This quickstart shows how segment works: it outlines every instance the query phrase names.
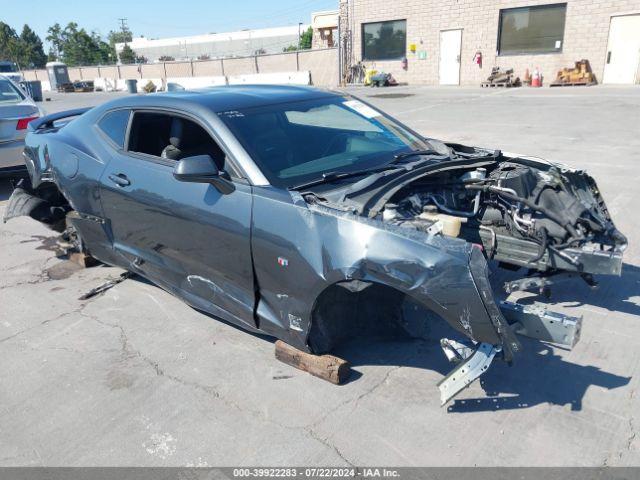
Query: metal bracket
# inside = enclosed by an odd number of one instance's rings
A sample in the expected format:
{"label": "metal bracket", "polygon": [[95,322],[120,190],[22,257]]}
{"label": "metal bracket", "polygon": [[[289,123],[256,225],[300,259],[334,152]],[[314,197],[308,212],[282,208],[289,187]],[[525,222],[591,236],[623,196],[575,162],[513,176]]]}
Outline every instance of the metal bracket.
{"label": "metal bracket", "polygon": [[442,380],[438,383],[441,399],[441,407],[449,401],[487,370],[499,349],[488,343],[480,343],[474,353],[467,358],[454,369]]}
{"label": "metal bracket", "polygon": [[582,279],[592,288],[596,288],[598,284],[591,274],[581,274],[573,272],[560,272],[546,275],[536,275],[506,282],[503,286],[504,291],[509,294],[518,291],[537,291],[541,294],[549,294],[549,287],[564,282],[578,278]]}
{"label": "metal bracket", "polygon": [[470,347],[463,343],[445,338],[440,339],[440,344],[443,351],[449,362],[457,364],[465,360],[469,357],[474,353],[474,348]]}
{"label": "metal bracket", "polygon": [[503,301],[499,303],[503,314],[516,333],[543,341],[559,344],[571,348],[579,341],[582,323],[582,316],[574,317],[548,310],[546,305],[536,302],[531,305],[523,305],[507,301]]}

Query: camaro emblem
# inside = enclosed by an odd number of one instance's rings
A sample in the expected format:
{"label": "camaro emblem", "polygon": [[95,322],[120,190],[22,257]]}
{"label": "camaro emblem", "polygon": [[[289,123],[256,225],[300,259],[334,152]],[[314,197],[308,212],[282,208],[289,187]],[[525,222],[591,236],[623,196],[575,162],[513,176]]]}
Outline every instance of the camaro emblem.
{"label": "camaro emblem", "polygon": [[279,265],[283,267],[287,267],[289,263],[287,259],[283,257],[278,257],[278,259],[277,260]]}

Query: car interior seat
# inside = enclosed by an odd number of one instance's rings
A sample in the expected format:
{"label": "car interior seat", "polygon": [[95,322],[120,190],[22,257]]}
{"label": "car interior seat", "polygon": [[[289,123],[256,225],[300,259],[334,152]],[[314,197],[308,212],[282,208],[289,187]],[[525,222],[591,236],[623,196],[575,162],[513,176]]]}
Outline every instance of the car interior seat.
{"label": "car interior seat", "polygon": [[256,141],[254,142],[257,146],[258,152],[256,152],[268,168],[276,172],[292,166],[294,163],[295,153],[292,147],[292,142],[283,129],[276,114],[270,113],[255,115],[251,118],[251,129]]}

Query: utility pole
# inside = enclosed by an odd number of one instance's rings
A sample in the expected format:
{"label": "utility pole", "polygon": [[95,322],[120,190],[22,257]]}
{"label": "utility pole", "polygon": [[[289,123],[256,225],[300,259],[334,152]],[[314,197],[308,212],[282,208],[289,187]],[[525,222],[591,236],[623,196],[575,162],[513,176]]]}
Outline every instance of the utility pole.
{"label": "utility pole", "polygon": [[128,29],[127,22],[127,18],[120,18],[118,19],[121,25],[121,31],[123,34],[124,42],[126,46],[127,42],[126,37],[127,39],[126,33]]}

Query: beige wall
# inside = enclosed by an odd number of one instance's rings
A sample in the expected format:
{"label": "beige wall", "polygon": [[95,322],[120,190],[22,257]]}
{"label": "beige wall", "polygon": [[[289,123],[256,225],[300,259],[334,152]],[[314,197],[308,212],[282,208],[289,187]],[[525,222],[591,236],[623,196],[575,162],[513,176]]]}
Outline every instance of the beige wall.
{"label": "beige wall", "polygon": [[[555,78],[557,71],[564,67],[572,67],[575,61],[585,58],[589,60],[598,81],[602,80],[611,14],[640,10],[640,0],[566,0],[567,5],[566,20],[562,53],[553,54],[496,56],[499,9],[563,2],[550,0],[396,0],[392,2],[377,0],[351,0],[353,7],[350,23],[353,27],[353,49],[356,62],[361,59],[361,24],[366,22],[401,19],[407,19],[407,48],[408,69],[403,71],[400,61],[390,61],[364,62],[366,66],[392,73],[397,80],[417,84],[438,84],[439,38],[441,30],[462,28],[461,71],[460,77],[462,85],[476,85],[485,80],[494,65],[514,69],[516,75],[523,77],[526,68],[532,69],[539,67],[547,85]],[[419,60],[417,55],[408,51],[408,46],[412,43],[417,44],[417,49],[427,51],[427,60]],[[472,60],[477,50],[482,52],[484,65],[480,69]]]}
{"label": "beige wall", "polygon": [[[333,49],[301,51],[297,56],[295,52],[250,57],[187,62],[169,62],[158,64],[128,65],[92,67],[79,67],[69,68],[69,75],[71,80],[103,78],[116,79],[163,78],[176,77],[238,75],[261,73],[268,73],[291,72],[309,70],[314,85],[325,87],[338,85],[337,62],[337,49]],[[46,70],[22,71],[25,80],[48,80]]]}
{"label": "beige wall", "polygon": [[258,56],[258,69],[260,73],[289,72],[297,70],[297,62],[295,53],[289,53],[285,54],[270,55]]}
{"label": "beige wall", "polygon": [[213,60],[209,61],[202,61],[194,62],[194,76],[219,76],[223,75],[221,62],[218,60]]}
{"label": "beige wall", "polygon": [[255,58],[253,57],[249,57],[245,58],[236,58],[224,59],[224,74],[228,76],[233,75],[252,74],[256,73]]}
{"label": "beige wall", "polygon": [[329,87],[337,85],[338,81],[338,62],[337,49],[329,49],[325,50],[315,50],[303,51],[299,53],[299,62],[300,70],[307,70],[311,72],[311,80],[313,85],[324,86]]}

